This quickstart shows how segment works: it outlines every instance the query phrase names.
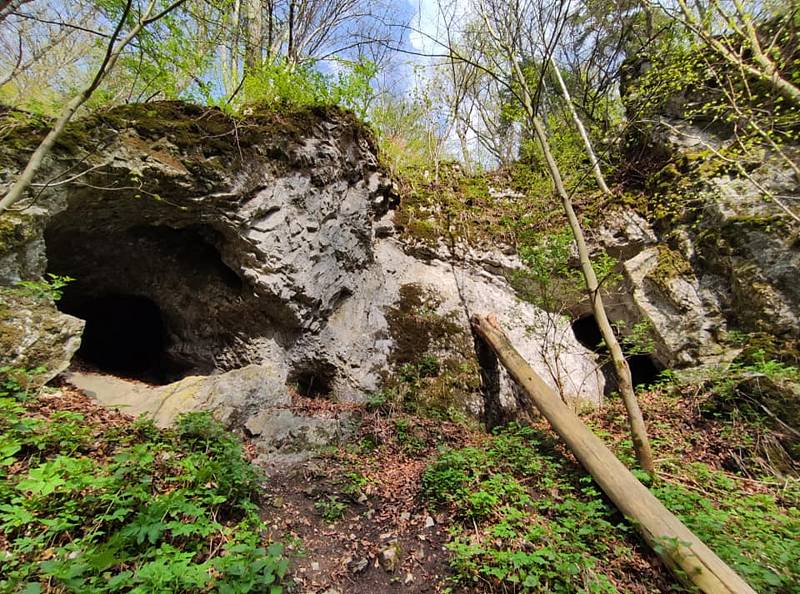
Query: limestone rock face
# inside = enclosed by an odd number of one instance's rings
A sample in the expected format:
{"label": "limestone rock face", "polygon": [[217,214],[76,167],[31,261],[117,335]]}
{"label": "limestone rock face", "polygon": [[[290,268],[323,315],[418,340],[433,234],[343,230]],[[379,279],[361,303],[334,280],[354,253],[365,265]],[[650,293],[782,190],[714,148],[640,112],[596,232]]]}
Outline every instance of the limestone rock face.
{"label": "limestone rock face", "polygon": [[[124,311],[114,312],[115,304],[138,304],[157,312],[153,334],[159,347],[160,396],[174,390],[158,414],[168,419],[183,408],[209,407],[234,424],[281,442],[291,432],[313,442],[331,427],[289,429],[290,419],[253,411],[275,409],[277,401],[249,400],[251,391],[233,372],[255,366],[270,373],[254,390],[278,397],[281,386],[292,385],[304,396],[360,400],[385,386],[393,372],[412,361],[411,353],[432,353],[457,374],[464,366],[477,368],[468,318],[473,313],[495,312],[524,356],[568,399],[598,404],[603,392],[603,376],[595,370],[595,356],[577,343],[567,323],[517,299],[501,274],[515,263],[509,255],[475,253],[461,260],[439,253],[419,254],[392,236],[391,210],[395,200],[390,180],[379,167],[371,135],[349,115],[329,108],[288,114],[258,114],[237,123],[220,112],[172,102],[120,108],[74,125],[48,163],[42,177],[56,179],[81,160],[84,175],[43,191],[34,208],[23,211],[0,251],[0,282],[8,283],[50,272],[78,279],[66,289],[59,308],[88,321],[84,349],[95,347],[94,333],[120,325],[119,338],[103,335],[113,349],[138,323],[123,324]],[[0,147],[0,180],[9,179],[18,155]],[[501,381],[501,399],[513,409],[513,392],[509,381]],[[461,402],[460,406],[480,415],[483,402]],[[219,379],[192,379],[208,373]]]}
{"label": "limestone rock face", "polygon": [[632,209],[616,209],[608,213],[598,235],[598,244],[622,260],[627,285],[629,317],[651,321],[656,339],[656,356],[667,366],[686,366],[716,362],[736,356],[725,336],[729,331],[764,332],[780,339],[794,341],[800,338],[800,247],[797,225],[776,204],[765,197],[762,188],[794,204],[800,195],[800,183],[778,155],[767,155],[763,164],[750,173],[755,182],[726,174],[695,180],[690,196],[679,192],[667,196],[677,210],[671,218],[659,220],[653,227]]}
{"label": "limestone rock face", "polygon": [[663,258],[663,251],[656,247],[649,247],[623,264],[627,280],[632,288],[632,299],[640,314],[651,323],[656,339],[656,356],[674,366],[687,366],[718,356],[722,356],[724,352],[717,340],[725,322],[712,295],[704,296],[700,281],[692,274],[687,271],[666,276],[658,272],[659,258]]}
{"label": "limestone rock face", "polygon": [[26,295],[21,289],[0,288],[0,366],[29,371],[40,368],[42,372],[35,374],[30,378],[38,384],[44,384],[68,367],[72,357],[80,345],[80,338],[84,325],[83,320],[61,313],[48,298]]}
{"label": "limestone rock face", "polygon": [[[469,331],[469,317],[474,314],[495,313],[515,346],[537,372],[568,400],[579,400],[597,406],[602,398],[603,380],[593,357],[577,341],[568,323],[518,299],[506,282],[478,267],[459,265],[439,260],[422,261],[405,253],[400,242],[390,239],[376,241],[374,266],[363,272],[360,288],[330,319],[319,340],[325,351],[333,353],[336,360],[350,363],[351,394],[377,390],[380,386],[381,372],[397,353],[398,341],[403,341],[403,334],[412,332],[403,319],[420,315],[408,293],[425,296],[425,304],[441,319],[453,323],[453,329],[440,349],[445,357],[463,348],[474,349]],[[513,408],[513,387],[510,378],[504,375],[500,384],[500,401]],[[413,337],[407,348],[426,349],[420,337]],[[482,402],[465,403],[475,413],[481,413]]]}

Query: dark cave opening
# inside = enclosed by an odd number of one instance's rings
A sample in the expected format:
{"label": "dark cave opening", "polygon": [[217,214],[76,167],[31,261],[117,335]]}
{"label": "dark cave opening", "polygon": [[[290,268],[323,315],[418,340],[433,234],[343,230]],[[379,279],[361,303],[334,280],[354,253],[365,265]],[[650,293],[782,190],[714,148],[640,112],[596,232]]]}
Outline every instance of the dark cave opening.
{"label": "dark cave opening", "polygon": [[663,369],[649,354],[634,354],[626,356],[631,372],[632,380],[634,387],[639,386],[646,386],[654,383]]}
{"label": "dark cave opening", "polygon": [[242,361],[229,348],[255,329],[253,322],[263,319],[253,292],[247,292],[241,278],[224,262],[219,247],[223,241],[213,228],[200,225],[179,228],[140,224],[116,230],[111,224],[102,227],[93,217],[103,215],[103,209],[79,219],[81,213],[68,211],[51,221],[45,231],[48,263],[47,272],[76,278],[64,288],[63,298],[57,303],[59,310],[87,321],[81,347],[75,358],[89,369],[157,384],[171,383],[191,374],[200,375],[241,367]]}
{"label": "dark cave opening", "polygon": [[571,325],[576,338],[581,345],[594,352],[605,352],[605,348],[600,346],[602,341],[602,334],[594,316],[590,314],[588,314],[574,320]]}
{"label": "dark cave opening", "polygon": [[325,398],[332,394],[336,377],[336,370],[334,366],[326,361],[305,361],[299,365],[289,374],[288,382],[294,385],[301,396],[312,398]]}
{"label": "dark cave opening", "polygon": [[92,297],[72,295],[67,291],[59,306],[62,311],[83,319],[86,323],[77,359],[98,370],[154,384],[163,384],[168,382],[180,371],[166,355],[167,335],[160,309],[156,303],[145,297],[133,295],[114,294]]}
{"label": "dark cave opening", "polygon": [[[601,331],[593,314],[588,314],[575,319],[571,325],[576,338],[580,344],[603,357],[602,370],[606,380],[606,392],[610,393],[617,389],[617,381],[612,362],[608,358],[608,350],[603,343]],[[643,353],[629,353],[623,341],[622,345],[630,370],[634,387],[652,384],[656,380],[664,367],[651,355]]]}

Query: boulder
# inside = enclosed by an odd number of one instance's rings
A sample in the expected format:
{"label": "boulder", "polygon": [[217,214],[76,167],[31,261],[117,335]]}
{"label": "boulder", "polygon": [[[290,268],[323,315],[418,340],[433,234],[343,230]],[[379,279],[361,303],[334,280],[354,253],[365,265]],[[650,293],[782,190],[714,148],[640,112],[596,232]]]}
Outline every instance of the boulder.
{"label": "boulder", "polygon": [[0,287],[0,361],[0,366],[31,373],[30,378],[35,385],[43,385],[68,367],[73,355],[79,349],[84,322],[77,318],[61,313],[48,297],[28,294],[22,287],[8,288]]}
{"label": "boulder", "polygon": [[242,368],[211,376],[189,376],[171,384],[156,386],[104,374],[70,371],[64,376],[67,382],[107,406],[135,416],[148,416],[160,427],[172,426],[180,414],[192,412],[209,412],[227,428],[243,432],[255,442],[258,461],[269,470],[277,470],[308,459],[323,447],[336,442],[349,433],[352,427],[349,416],[340,415],[325,419],[293,412],[291,398],[281,374],[268,365],[249,365]]}

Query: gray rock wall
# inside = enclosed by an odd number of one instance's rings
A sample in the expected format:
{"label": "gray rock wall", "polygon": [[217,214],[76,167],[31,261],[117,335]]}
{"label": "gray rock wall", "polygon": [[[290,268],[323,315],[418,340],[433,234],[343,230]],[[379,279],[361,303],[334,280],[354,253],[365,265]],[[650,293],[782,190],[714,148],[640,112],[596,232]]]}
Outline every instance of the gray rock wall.
{"label": "gray rock wall", "polygon": [[[660,192],[651,198],[656,216],[649,221],[630,208],[619,207],[608,212],[597,235],[597,244],[622,260],[626,283],[628,319],[651,321],[656,339],[656,355],[664,365],[682,367],[731,360],[737,353],[730,332],[764,333],[785,344],[795,344],[800,337],[800,227],[766,193],[774,194],[796,210],[800,194],[800,184],[781,156],[765,152],[763,162],[750,167],[751,180],[739,174],[714,171],[703,174],[703,158],[694,157],[695,166],[681,172],[670,166],[667,180],[656,178]],[[688,148],[675,140],[664,140],[677,162]],[[703,149],[715,140],[697,133]]]}
{"label": "gray rock wall", "polygon": [[[390,219],[383,218],[395,200],[390,182],[378,165],[371,136],[349,116],[335,110],[313,111],[287,116],[254,116],[253,121],[232,123],[218,112],[172,103],[113,111],[104,119],[78,122],[77,144],[60,147],[48,164],[46,176],[57,176],[81,159],[89,171],[74,181],[43,192],[33,210],[14,223],[19,231],[0,251],[0,282],[9,283],[50,271],[79,279],[67,288],[60,307],[91,318],[96,299],[120,294],[145,298],[159,307],[165,330],[164,356],[179,372],[168,381],[189,374],[221,373],[253,364],[269,369],[276,382],[293,384],[312,395],[332,395],[345,400],[361,400],[381,387],[401,362],[398,343],[409,340],[397,331],[403,315],[433,315],[446,329],[427,348],[442,358],[475,358],[467,315],[495,311],[521,352],[567,400],[600,403],[604,381],[596,369],[595,356],[576,342],[567,322],[519,300],[500,275],[489,272],[483,263],[497,259],[476,255],[470,264],[438,256],[421,260],[392,235]],[[424,297],[417,312],[404,312],[403,296],[413,284]],[[503,380],[502,401],[514,408],[512,383]],[[482,413],[482,401],[460,403],[476,414]],[[94,151],[88,138],[104,140],[103,151]],[[0,167],[6,162],[5,180],[12,170],[0,151]]]}

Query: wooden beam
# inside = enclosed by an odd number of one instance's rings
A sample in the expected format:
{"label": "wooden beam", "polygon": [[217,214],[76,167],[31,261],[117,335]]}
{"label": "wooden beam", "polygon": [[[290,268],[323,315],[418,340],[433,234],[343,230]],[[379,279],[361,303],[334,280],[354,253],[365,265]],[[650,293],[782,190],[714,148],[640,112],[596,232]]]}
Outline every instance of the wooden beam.
{"label": "wooden beam", "polygon": [[471,321],[474,330],[492,349],[519,386],[527,393],[538,410],[620,511],[635,525],[646,541],[681,581],[690,583],[705,593],[756,594],[754,590],[695,535],[654,496],[603,443],[532,369],[511,344],[493,315],[487,316],[474,315]]}

